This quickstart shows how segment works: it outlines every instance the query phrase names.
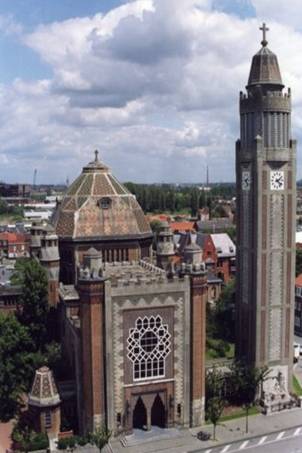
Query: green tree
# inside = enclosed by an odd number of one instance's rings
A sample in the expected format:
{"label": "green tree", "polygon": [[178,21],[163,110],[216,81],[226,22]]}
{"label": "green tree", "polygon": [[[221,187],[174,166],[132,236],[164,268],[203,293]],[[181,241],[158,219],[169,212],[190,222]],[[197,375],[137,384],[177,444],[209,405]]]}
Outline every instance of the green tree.
{"label": "green tree", "polygon": [[226,403],[224,387],[225,387],[225,375],[218,367],[214,367],[207,371],[206,378],[206,418],[212,422],[213,426],[213,437],[216,441],[216,427],[219,420],[221,416]]}
{"label": "green tree", "polygon": [[229,226],[231,227],[227,228],[225,232],[228,234],[232,241],[236,244],[237,236],[236,227],[235,225],[233,226]]}
{"label": "green tree", "polygon": [[22,287],[22,294],[20,300],[20,308],[18,311],[18,318],[21,323],[29,328],[32,337],[37,350],[43,350],[44,347],[47,341],[47,324],[49,311],[47,285],[48,285],[46,271],[35,259],[24,259],[17,261],[14,281]]}
{"label": "green tree", "polygon": [[226,403],[224,401],[221,397],[213,397],[209,399],[207,406],[207,412],[206,410],[207,417],[211,422],[213,425],[213,439],[216,440],[216,427],[221,416]]}
{"label": "green tree", "polygon": [[150,226],[155,236],[160,232],[161,228],[162,222],[156,219],[150,222]]}
{"label": "green tree", "polygon": [[58,343],[54,341],[52,341],[45,346],[45,353],[43,356],[43,360],[47,366],[53,370],[56,370],[60,363],[60,361],[62,357],[61,345]]}
{"label": "green tree", "polygon": [[14,218],[22,219],[23,217],[23,208],[18,206],[14,206],[8,205],[8,203],[4,200],[0,199],[0,215],[7,215],[14,216]]}
{"label": "green tree", "polygon": [[14,314],[4,315],[0,314],[0,411],[0,417],[1,421],[7,421],[16,415],[22,405],[22,401],[21,397],[24,391],[28,391],[33,375],[33,371],[35,367],[40,365],[39,361],[40,357],[33,353],[33,342],[27,328],[18,322]]}
{"label": "green tree", "polygon": [[246,434],[248,431],[248,419],[249,411],[256,403],[256,398],[258,393],[260,389],[260,385],[265,379],[268,372],[268,368],[266,367],[257,368],[245,363],[241,361],[236,361],[232,366],[230,378],[230,381],[232,392],[231,392],[233,400],[244,408],[246,413]]}
{"label": "green tree", "polygon": [[29,426],[23,421],[21,424],[20,422],[16,425],[15,425],[11,436],[12,440],[16,443],[21,450],[25,452],[41,450],[47,449],[49,445],[48,437],[46,433],[37,433]]}
{"label": "green tree", "polygon": [[98,447],[100,452],[101,452],[104,446],[107,445],[111,436],[111,431],[109,431],[105,425],[100,425],[102,426],[97,427],[95,431],[92,435],[92,440],[94,444]]}
{"label": "green tree", "polygon": [[200,195],[198,189],[193,189],[191,193],[190,207],[191,211],[191,215],[192,217],[196,217],[198,211],[199,205],[199,197]]}
{"label": "green tree", "polygon": [[220,338],[227,341],[234,342],[235,338],[235,289],[236,284],[235,279],[231,279],[226,285],[223,289],[217,302],[214,308],[214,322],[216,330],[216,335]]}

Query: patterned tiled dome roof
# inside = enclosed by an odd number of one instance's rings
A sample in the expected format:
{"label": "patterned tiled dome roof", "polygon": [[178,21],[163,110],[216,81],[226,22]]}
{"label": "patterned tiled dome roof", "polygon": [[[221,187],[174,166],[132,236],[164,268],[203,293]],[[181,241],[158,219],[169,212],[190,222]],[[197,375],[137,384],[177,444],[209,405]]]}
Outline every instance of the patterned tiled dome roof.
{"label": "patterned tiled dome roof", "polygon": [[46,407],[52,406],[56,405],[60,403],[60,398],[54,379],[52,371],[47,367],[45,366],[38,369],[35,374],[34,380],[31,391],[29,395],[29,404],[33,406]]}
{"label": "patterned tiled dome roof", "polygon": [[101,162],[98,158],[98,152],[95,151],[95,160],[84,167],[82,173],[70,186],[62,202],[57,208],[52,220],[59,238],[85,239],[90,238],[104,239],[109,238],[138,238],[152,235],[149,223],[147,221],[141,208],[136,200],[135,196],[128,191],[111,173],[110,169]]}

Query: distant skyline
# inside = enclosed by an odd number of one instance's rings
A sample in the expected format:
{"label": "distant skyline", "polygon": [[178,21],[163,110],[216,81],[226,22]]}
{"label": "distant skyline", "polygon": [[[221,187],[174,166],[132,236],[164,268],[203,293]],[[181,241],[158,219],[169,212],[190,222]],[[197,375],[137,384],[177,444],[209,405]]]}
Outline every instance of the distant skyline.
{"label": "distant skyline", "polygon": [[0,89],[0,180],[7,182],[32,182],[34,169],[38,168],[37,183],[64,183],[67,177],[70,182],[80,173],[83,165],[93,158],[93,149],[98,148],[102,159],[111,167],[114,174],[123,181],[146,182],[206,182],[206,165],[210,166],[210,182],[234,181],[235,141],[239,136],[238,111],[239,92],[246,86],[252,56],[260,48],[261,34],[258,28],[264,20],[268,26],[268,47],[277,54],[284,84],[291,87],[293,99],[293,138],[298,139],[297,178],[302,178],[302,162],[299,151],[302,140],[302,27],[300,23],[302,4],[299,0],[184,0],[144,0],[125,2],[121,0],[0,0],[0,50],[1,56]]}

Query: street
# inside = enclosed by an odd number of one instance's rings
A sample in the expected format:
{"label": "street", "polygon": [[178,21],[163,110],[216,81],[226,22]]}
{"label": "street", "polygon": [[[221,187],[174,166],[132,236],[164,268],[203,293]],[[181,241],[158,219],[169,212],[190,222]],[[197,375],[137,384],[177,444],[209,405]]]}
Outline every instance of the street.
{"label": "street", "polygon": [[302,426],[298,427],[292,428],[271,434],[260,436],[247,440],[242,440],[220,446],[221,447],[204,448],[197,450],[190,451],[190,453],[227,453],[244,452],[246,451],[250,453],[285,453],[302,453]]}

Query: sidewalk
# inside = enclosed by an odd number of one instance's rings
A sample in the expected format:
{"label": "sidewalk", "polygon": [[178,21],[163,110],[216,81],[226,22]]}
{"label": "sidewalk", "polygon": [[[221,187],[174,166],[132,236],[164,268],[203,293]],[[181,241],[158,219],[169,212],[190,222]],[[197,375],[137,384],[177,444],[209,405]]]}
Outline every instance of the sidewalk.
{"label": "sidewalk", "polygon": [[11,420],[10,422],[4,423],[0,423],[0,453],[4,453],[7,451],[6,450],[10,449],[11,443],[11,438],[10,438],[13,427],[13,423]]}
{"label": "sidewalk", "polygon": [[261,414],[249,416],[249,432],[245,434],[245,417],[238,419],[229,421],[217,426],[216,431],[216,435],[217,441],[206,441],[208,442],[199,441],[195,436],[198,431],[203,430],[212,434],[213,429],[212,425],[208,425],[190,430],[186,429],[180,430],[180,437],[173,439],[161,440],[129,447],[123,447],[119,441],[115,440],[111,443],[112,449],[114,453],[183,453],[232,442],[238,440],[244,440],[253,437],[262,435],[292,427],[298,426],[302,426],[302,408],[296,408],[291,410],[285,411],[267,416]]}

